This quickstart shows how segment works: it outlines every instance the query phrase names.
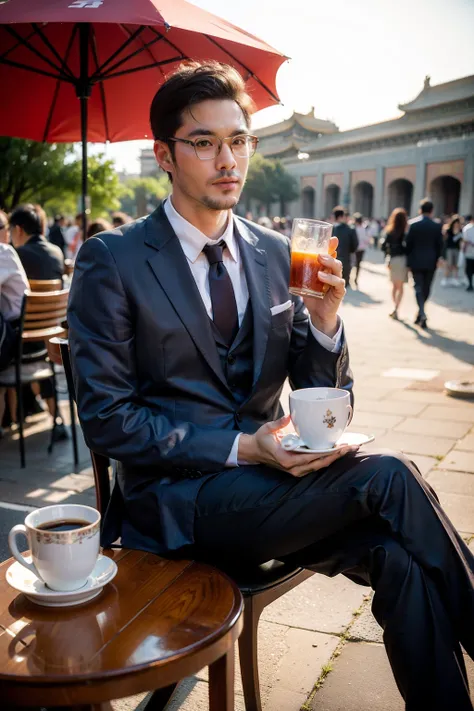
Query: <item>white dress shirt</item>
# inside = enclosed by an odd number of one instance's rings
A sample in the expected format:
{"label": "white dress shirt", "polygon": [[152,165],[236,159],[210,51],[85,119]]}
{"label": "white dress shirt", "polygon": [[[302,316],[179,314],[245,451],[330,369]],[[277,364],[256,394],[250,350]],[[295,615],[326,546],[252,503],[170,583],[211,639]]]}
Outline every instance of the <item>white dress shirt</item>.
{"label": "white dress shirt", "polygon": [[[229,210],[229,220],[222,236],[217,240],[211,240],[198,229],[179,214],[174,207],[171,196],[164,202],[164,211],[175,233],[179,240],[209,317],[213,318],[208,275],[209,271],[209,262],[202,250],[208,244],[214,245],[221,241],[226,241],[227,248],[223,253],[223,262],[229,274],[235,294],[240,327],[246,310],[249,296],[245,273],[238,245],[234,232],[234,216]],[[341,350],[342,326],[342,321],[338,316],[339,322],[338,330],[335,336],[331,338],[317,330],[310,321],[310,328],[314,337],[326,350],[336,353]],[[238,466],[238,443],[240,436],[240,432],[236,437],[226,465],[230,467]]]}
{"label": "white dress shirt", "polygon": [[15,320],[20,317],[23,298],[25,290],[29,289],[29,283],[23,266],[17,253],[12,246],[0,242],[0,312],[7,321]]}

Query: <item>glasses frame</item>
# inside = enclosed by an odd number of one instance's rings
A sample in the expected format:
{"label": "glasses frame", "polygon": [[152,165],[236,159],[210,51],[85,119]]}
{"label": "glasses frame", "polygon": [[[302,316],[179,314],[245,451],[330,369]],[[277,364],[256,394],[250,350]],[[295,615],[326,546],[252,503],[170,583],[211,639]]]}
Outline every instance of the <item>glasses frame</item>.
{"label": "glasses frame", "polygon": [[[176,142],[191,145],[194,149],[196,157],[201,161],[213,160],[219,156],[221,152],[223,144],[226,143],[229,147],[235,157],[250,158],[255,154],[259,141],[259,137],[249,134],[243,133],[227,137],[222,139],[214,135],[210,136],[204,135],[193,140],[174,137],[166,139],[161,139],[165,142]],[[205,158],[199,155],[195,143],[203,138],[213,138],[218,140],[218,150],[215,156],[209,158]],[[252,142],[248,144],[250,148],[248,156],[240,156],[236,155],[230,142],[240,137],[244,137],[252,140]]]}

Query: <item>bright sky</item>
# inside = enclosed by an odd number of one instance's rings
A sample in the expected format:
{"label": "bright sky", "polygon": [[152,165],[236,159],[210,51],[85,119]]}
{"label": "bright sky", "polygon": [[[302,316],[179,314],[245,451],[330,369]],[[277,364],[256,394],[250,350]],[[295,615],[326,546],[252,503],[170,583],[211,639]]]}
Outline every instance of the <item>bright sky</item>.
{"label": "bright sky", "polygon": [[[431,85],[474,74],[474,0],[311,0],[241,0],[237,3],[226,3],[221,0],[194,0],[194,4],[218,15],[262,38],[292,59],[280,68],[277,80],[277,87],[283,106],[272,107],[257,113],[254,118],[254,128],[286,119],[295,110],[306,114],[314,105],[316,117],[333,120],[341,130],[390,119],[400,115],[396,105],[413,99],[422,88],[425,75],[431,75]],[[116,160],[118,170],[139,171],[138,157],[140,148],[151,145],[145,141],[110,144],[106,149],[107,155]]]}

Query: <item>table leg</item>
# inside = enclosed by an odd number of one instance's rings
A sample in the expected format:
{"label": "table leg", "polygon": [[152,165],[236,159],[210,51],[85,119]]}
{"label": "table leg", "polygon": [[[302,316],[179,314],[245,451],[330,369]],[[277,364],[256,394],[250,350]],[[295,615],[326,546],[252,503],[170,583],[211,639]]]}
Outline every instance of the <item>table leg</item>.
{"label": "table leg", "polygon": [[209,711],[234,711],[234,678],[235,666],[234,647],[228,653],[209,666]]}

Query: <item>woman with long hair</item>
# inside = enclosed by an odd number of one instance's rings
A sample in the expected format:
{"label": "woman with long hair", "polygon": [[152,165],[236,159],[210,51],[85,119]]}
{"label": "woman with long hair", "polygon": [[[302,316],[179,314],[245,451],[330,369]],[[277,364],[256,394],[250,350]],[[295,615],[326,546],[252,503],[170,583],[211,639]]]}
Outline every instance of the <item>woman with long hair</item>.
{"label": "woman with long hair", "polygon": [[398,311],[403,295],[404,284],[408,282],[408,274],[405,245],[405,237],[408,223],[406,210],[402,208],[397,208],[392,211],[385,229],[386,238],[383,247],[385,253],[388,257],[388,267],[390,271],[390,277],[392,284],[392,297],[395,309],[389,314],[391,318],[398,319]]}
{"label": "woman with long hair", "polygon": [[459,286],[458,275],[458,262],[462,237],[462,232],[461,223],[459,215],[455,214],[450,218],[445,235],[445,272],[444,277],[441,282],[441,286]]}

